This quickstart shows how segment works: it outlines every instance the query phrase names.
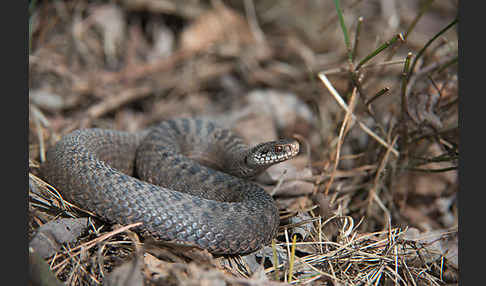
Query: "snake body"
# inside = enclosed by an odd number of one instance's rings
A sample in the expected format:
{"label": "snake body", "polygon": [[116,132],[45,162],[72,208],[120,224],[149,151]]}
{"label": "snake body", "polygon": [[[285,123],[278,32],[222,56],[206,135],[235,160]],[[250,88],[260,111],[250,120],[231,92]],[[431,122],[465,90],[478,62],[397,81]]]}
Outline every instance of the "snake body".
{"label": "snake body", "polygon": [[128,132],[99,129],[80,129],[66,135],[47,151],[47,160],[41,165],[41,172],[45,180],[58,189],[65,198],[109,221],[124,224],[143,222],[142,228],[161,240],[198,246],[216,254],[231,254],[252,252],[269,243],[276,233],[279,223],[278,210],[272,198],[261,187],[247,179],[257,175],[273,164],[292,158],[299,153],[299,145],[296,140],[286,139],[263,143],[253,147],[247,146],[240,137],[213,122],[199,118],[179,118],[165,121],[155,126],[139,132]]}

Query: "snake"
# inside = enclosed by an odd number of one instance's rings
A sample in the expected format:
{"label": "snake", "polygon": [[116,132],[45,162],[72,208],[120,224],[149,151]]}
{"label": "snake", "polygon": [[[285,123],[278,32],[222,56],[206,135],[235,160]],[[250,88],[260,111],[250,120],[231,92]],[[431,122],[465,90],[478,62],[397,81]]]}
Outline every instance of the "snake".
{"label": "snake", "polygon": [[254,252],[269,244],[276,235],[280,221],[278,209],[271,195],[253,180],[270,166],[293,158],[299,154],[299,141],[293,138],[280,139],[249,146],[239,135],[209,119],[193,117],[181,117],[166,120],[142,130],[133,132],[95,128],[77,129],[65,135],[47,150],[46,159],[41,166],[41,174],[48,183],[61,193],[63,198],[109,222],[125,225],[142,222],[138,228],[163,241],[199,247],[215,254],[242,254]]}

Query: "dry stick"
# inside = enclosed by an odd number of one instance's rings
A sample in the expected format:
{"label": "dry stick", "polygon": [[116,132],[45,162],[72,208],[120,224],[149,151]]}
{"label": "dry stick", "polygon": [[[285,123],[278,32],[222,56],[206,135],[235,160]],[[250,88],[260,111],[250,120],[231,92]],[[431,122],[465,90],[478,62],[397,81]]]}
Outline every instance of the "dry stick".
{"label": "dry stick", "polygon": [[288,282],[290,283],[292,280],[293,271],[295,259],[296,238],[296,237],[298,237],[294,234],[292,237],[292,243],[291,254],[289,264],[289,269]]}
{"label": "dry stick", "polygon": [[153,89],[149,86],[142,86],[122,91],[121,93],[113,95],[107,98],[101,102],[95,105],[90,107],[86,112],[88,118],[99,118],[107,113],[112,111],[129,102],[148,96]]}
{"label": "dry stick", "polygon": [[[365,165],[349,170],[342,170],[336,171],[335,178],[346,178],[356,176],[364,176],[377,169],[377,166],[373,165]],[[330,175],[321,174],[319,175],[315,175],[303,177],[298,178],[297,180],[301,181],[310,182],[314,182],[318,180],[322,181],[330,177]]]}
{"label": "dry stick", "polygon": [[[131,224],[119,228],[103,235],[92,240],[77,246],[77,247],[68,250],[67,253],[68,257],[56,265],[51,267],[53,270],[62,266],[66,265],[67,261],[71,258],[73,258],[80,254],[73,255],[73,252],[81,248],[85,247],[83,250],[85,251],[96,245],[98,243],[102,241],[120,233],[126,231],[131,228],[139,226],[143,224],[142,222],[139,222]],[[57,273],[58,273],[62,270],[60,269],[59,269]]]}
{"label": "dry stick", "polygon": [[[287,251],[287,255],[290,261],[291,255],[290,246],[288,232],[286,227],[284,230],[284,232],[286,241]],[[285,280],[288,280],[287,279],[287,275],[284,276]],[[284,281],[286,282],[288,281]]]}
{"label": "dry stick", "polygon": [[119,228],[112,231],[103,235],[92,240],[82,244],[70,250],[70,251],[74,251],[83,247],[84,247],[84,251],[89,249],[98,243],[111,237],[118,234],[126,231],[130,229],[131,228],[139,226],[143,224],[142,222],[136,222],[138,223],[133,223]]}
{"label": "dry stick", "polygon": [[69,208],[77,208],[76,206],[72,204],[67,201],[65,201],[61,194],[57,191],[57,189],[52,186],[33,174],[29,172],[29,178],[37,182],[39,185],[43,185],[49,196],[51,196],[57,200],[58,200],[62,207],[61,209],[65,210],[69,210]]}
{"label": "dry stick", "polygon": [[332,274],[332,275],[325,272],[306,262],[303,262],[303,265],[304,264],[321,275],[324,276],[328,277],[332,279],[339,285],[345,285],[346,281],[343,280],[336,277],[334,269],[330,261],[327,261],[330,267]]}
{"label": "dry stick", "polygon": [[126,67],[126,68],[119,72],[102,73],[101,78],[101,84],[105,84],[114,83],[124,80],[134,80],[146,77],[151,74],[158,73],[172,69],[176,64],[185,59],[195,54],[195,52],[189,51],[180,51],[173,54],[169,57],[154,61],[146,64]]}
{"label": "dry stick", "polygon": [[[121,106],[134,101],[144,98],[153,94],[154,88],[149,84],[142,86],[123,90],[120,94],[115,94],[92,106],[86,111],[86,119],[80,124],[84,127],[88,126],[90,120],[101,117],[107,113],[115,110]],[[219,64],[217,65],[212,65],[211,69],[201,72],[200,78],[205,79],[210,79],[227,72],[231,69],[231,64]],[[177,85],[179,81],[176,74],[167,80],[164,89]],[[144,71],[148,73],[148,70]]]}
{"label": "dry stick", "polygon": [[275,187],[271,192],[270,195],[273,196],[277,193],[281,186],[284,180],[285,176],[287,172],[287,169],[284,169],[282,173],[279,177],[277,181],[277,185]]}
{"label": "dry stick", "polygon": [[402,59],[394,59],[396,60],[382,61],[384,62],[375,63],[371,63],[365,64],[361,66],[361,70],[368,68],[384,67],[385,66],[396,64],[403,64],[404,62],[404,60]]}
{"label": "dry stick", "polygon": [[405,41],[402,34],[400,33],[395,35],[392,39],[384,43],[379,47],[360,61],[357,66],[356,65],[355,71],[357,71],[367,62],[386,49],[391,46],[398,40],[402,42],[404,42]]}
{"label": "dry stick", "polygon": [[333,172],[332,170],[331,175],[326,187],[324,194],[328,195],[329,190],[334,180],[335,175],[339,161],[340,157],[340,152],[344,139],[344,133],[348,130],[349,124],[348,123],[350,120],[352,113],[352,109],[354,108],[357,88],[355,87],[352,94],[350,102],[351,102],[350,106],[352,107],[347,110],[347,111],[341,127],[340,130],[338,142],[336,150],[336,154],[333,167]]}
{"label": "dry stick", "polygon": [[[368,244],[357,249],[353,248],[352,244],[356,244],[360,241],[366,242],[364,241],[378,235],[388,234],[390,230],[382,230],[377,232],[367,233],[362,235],[358,237],[353,240],[349,241],[344,244],[340,244],[336,242],[329,241],[317,242],[297,242],[296,245],[298,246],[311,245],[331,245],[337,247],[336,249],[321,255],[323,257],[332,257],[336,255],[343,250],[347,250],[352,252],[356,254],[367,256],[373,258],[378,258],[382,256],[372,253],[368,253],[363,251],[374,247],[378,248],[387,243],[389,239],[388,237],[384,239]],[[394,232],[400,231],[394,235],[398,236],[406,232],[398,228],[395,228],[391,230]],[[449,230],[444,232],[440,235],[445,235],[458,232],[456,230]],[[288,240],[286,243],[279,243],[275,245],[282,246],[287,246],[288,249],[291,244]],[[422,240],[431,237],[437,237],[435,236],[421,236]],[[327,222],[323,225],[337,217],[335,216],[325,221]],[[389,261],[393,261],[393,259],[389,259]]]}
{"label": "dry stick", "polygon": [[[380,176],[384,169],[388,160],[391,149],[387,149],[387,150],[379,166],[375,176],[373,186],[370,191],[368,199],[368,206],[370,207],[373,200],[377,201],[377,202],[382,209],[384,211],[387,218],[387,220],[388,224],[391,220],[390,214],[389,212],[381,202],[376,194],[376,193],[378,186]],[[399,136],[395,136],[392,142],[391,146],[393,146],[396,142]]]}
{"label": "dry stick", "polygon": [[[409,107],[408,100],[407,91],[408,81],[410,80],[409,73],[410,63],[413,53],[409,52],[406,57],[401,76],[402,81],[401,82],[401,115],[399,128],[399,132],[401,135],[401,142],[400,146],[401,148],[402,154],[407,154],[408,141],[408,137],[409,133],[407,123],[406,125],[407,118],[412,118],[409,112],[408,105]],[[402,156],[402,158],[400,158],[400,162],[402,162],[406,156]]]}
{"label": "dry stick", "polygon": [[[392,60],[376,63],[369,63],[365,64],[360,67],[361,70],[380,67],[385,67],[389,65],[399,64],[403,64],[405,60],[401,59],[396,59],[398,60]],[[326,75],[328,75],[342,73],[346,72],[347,74],[349,71],[349,66],[344,66],[346,67],[341,67],[329,69],[321,72],[325,74]]]}
{"label": "dry stick", "polygon": [[[382,139],[357,118],[354,114],[351,114],[352,118],[352,119],[357,121],[359,125],[363,130],[365,132],[373,138],[379,143],[388,149],[397,157],[399,157],[399,152],[389,144]],[[330,92],[334,97],[340,106],[346,111],[350,110],[349,109],[347,105],[339,94],[334,88],[324,73],[321,72],[317,74],[321,80],[325,85]]]}
{"label": "dry stick", "polygon": [[[345,250],[349,252],[344,256],[353,255],[362,256],[372,260],[380,260],[384,262],[391,263],[396,260],[394,258],[384,257],[379,254],[377,254],[370,252],[364,252],[365,249],[369,249],[369,251],[373,251],[373,249],[370,249],[371,245],[367,245],[367,246],[357,249],[352,245],[356,245],[359,240],[363,240],[367,237],[373,236],[377,234],[382,234],[387,233],[395,237],[399,237],[400,233],[394,233],[399,230],[394,228],[392,233],[388,230],[366,235],[357,239],[354,239],[346,243],[346,245],[342,245],[335,243],[328,242],[326,243],[334,245],[339,248],[324,255],[317,257],[309,257],[307,258],[313,260],[317,259],[321,261],[327,260],[332,271],[334,276],[335,276],[332,265],[330,262],[329,258],[334,257],[335,259],[337,254]],[[384,239],[373,244],[373,248],[374,247],[382,248],[387,243],[391,241],[396,241],[396,239],[388,237]],[[299,260],[299,263],[311,266],[305,258]],[[375,271],[373,275],[377,277],[383,269],[379,271]],[[309,243],[297,243],[297,245],[311,244]],[[315,270],[324,275],[330,275],[317,270]]]}

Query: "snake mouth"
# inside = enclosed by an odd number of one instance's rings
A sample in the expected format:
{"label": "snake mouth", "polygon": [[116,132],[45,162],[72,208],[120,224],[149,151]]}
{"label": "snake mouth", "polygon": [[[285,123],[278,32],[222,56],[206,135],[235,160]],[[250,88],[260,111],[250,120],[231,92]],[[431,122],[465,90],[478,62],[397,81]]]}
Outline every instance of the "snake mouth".
{"label": "snake mouth", "polygon": [[282,140],[273,141],[260,144],[255,147],[252,157],[252,161],[257,165],[265,166],[266,165],[270,165],[285,161],[293,158],[299,154],[300,149],[300,145],[298,141],[294,139],[280,139]]}

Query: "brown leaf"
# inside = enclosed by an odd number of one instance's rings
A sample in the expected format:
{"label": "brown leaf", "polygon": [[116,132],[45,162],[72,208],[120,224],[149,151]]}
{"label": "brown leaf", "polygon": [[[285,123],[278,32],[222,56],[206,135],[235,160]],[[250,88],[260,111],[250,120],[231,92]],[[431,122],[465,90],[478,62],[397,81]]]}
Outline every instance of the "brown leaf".
{"label": "brown leaf", "polygon": [[221,5],[217,5],[215,9],[211,10],[200,15],[194,22],[194,23],[184,30],[181,35],[181,49],[185,51],[193,51],[193,52],[205,50],[210,46],[224,41],[224,46],[235,48],[239,51],[240,45],[245,44],[253,43],[254,40],[247,23],[243,17],[231,9]]}

